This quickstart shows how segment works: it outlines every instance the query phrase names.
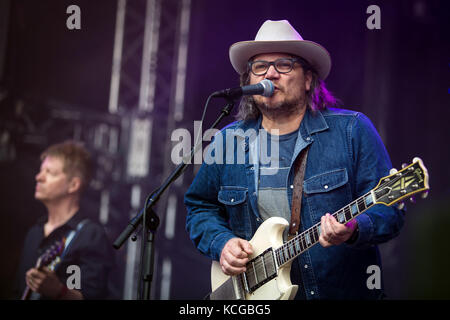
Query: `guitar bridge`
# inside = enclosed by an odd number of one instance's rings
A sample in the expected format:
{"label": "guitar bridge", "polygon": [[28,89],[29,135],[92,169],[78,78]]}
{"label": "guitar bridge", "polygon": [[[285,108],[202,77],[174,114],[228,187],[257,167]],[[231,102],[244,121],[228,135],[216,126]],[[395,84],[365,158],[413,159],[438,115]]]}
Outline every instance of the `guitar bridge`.
{"label": "guitar bridge", "polygon": [[245,300],[245,290],[243,286],[242,275],[238,275],[236,276],[232,276],[228,278],[225,282],[214,291],[210,293],[209,298],[211,300]]}

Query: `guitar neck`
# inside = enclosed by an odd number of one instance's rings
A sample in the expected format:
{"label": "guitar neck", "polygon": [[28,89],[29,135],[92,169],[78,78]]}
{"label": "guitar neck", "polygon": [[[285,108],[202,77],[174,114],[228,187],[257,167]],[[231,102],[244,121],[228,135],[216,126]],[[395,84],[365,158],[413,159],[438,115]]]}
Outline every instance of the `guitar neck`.
{"label": "guitar neck", "polygon": [[[26,287],[21,297],[21,300],[28,300],[30,297],[32,292],[29,286],[27,284]],[[42,265],[42,256],[40,256],[37,261],[35,265],[35,268],[39,269]]]}
{"label": "guitar neck", "polygon": [[[321,224],[317,223],[310,228],[299,234],[292,239],[286,242],[280,247],[274,250],[275,256],[278,266],[281,266],[289,262],[319,242],[320,230]],[[364,212],[375,204],[374,193],[372,190],[360,197],[331,215],[339,222],[345,224]]]}

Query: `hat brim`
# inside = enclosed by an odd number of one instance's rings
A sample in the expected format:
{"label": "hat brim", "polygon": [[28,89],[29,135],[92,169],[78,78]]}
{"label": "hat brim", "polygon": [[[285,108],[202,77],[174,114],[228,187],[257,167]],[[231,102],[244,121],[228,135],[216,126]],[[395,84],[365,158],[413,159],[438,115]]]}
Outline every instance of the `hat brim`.
{"label": "hat brim", "polygon": [[320,45],[314,42],[306,40],[285,40],[281,41],[244,41],[235,43],[230,47],[229,54],[230,60],[233,67],[240,75],[247,70],[247,64],[250,58],[258,54],[278,52],[281,53],[287,53],[302,57],[310,63],[317,72],[320,79],[324,80],[328,75],[331,69],[331,57],[327,50]]}

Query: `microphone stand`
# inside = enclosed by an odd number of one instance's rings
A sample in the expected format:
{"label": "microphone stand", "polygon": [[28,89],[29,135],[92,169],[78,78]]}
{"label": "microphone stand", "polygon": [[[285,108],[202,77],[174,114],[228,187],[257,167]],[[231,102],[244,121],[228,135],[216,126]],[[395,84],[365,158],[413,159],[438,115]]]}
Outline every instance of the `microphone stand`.
{"label": "microphone stand", "polygon": [[[119,249],[144,220],[143,231],[146,241],[143,241],[142,246],[145,246],[144,251],[144,257],[141,263],[141,271],[142,281],[144,285],[144,292],[142,296],[140,291],[138,296],[142,299],[146,300],[150,300],[151,285],[153,277],[154,255],[154,246],[156,233],[160,220],[157,214],[152,209],[159,200],[161,196],[176,179],[183,174],[185,170],[197,151],[202,145],[202,139],[192,148],[188,159],[177,166],[160,187],[154,192],[148,196],[144,207],[139,214],[129,221],[128,225],[116,239],[113,244],[114,249]],[[210,129],[215,128],[224,117],[229,115],[234,107],[235,101],[229,97],[226,97],[227,103]]]}

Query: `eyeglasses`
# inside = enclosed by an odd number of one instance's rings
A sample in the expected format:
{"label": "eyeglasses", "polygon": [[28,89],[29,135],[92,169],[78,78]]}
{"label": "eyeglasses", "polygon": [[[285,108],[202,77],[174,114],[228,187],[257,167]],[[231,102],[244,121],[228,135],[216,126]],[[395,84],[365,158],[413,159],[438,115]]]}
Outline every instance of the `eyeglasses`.
{"label": "eyeglasses", "polygon": [[260,76],[265,75],[269,69],[272,64],[278,73],[289,73],[293,68],[295,62],[300,62],[300,60],[296,58],[281,58],[271,62],[267,61],[252,61],[248,63],[249,70],[255,75]]}

